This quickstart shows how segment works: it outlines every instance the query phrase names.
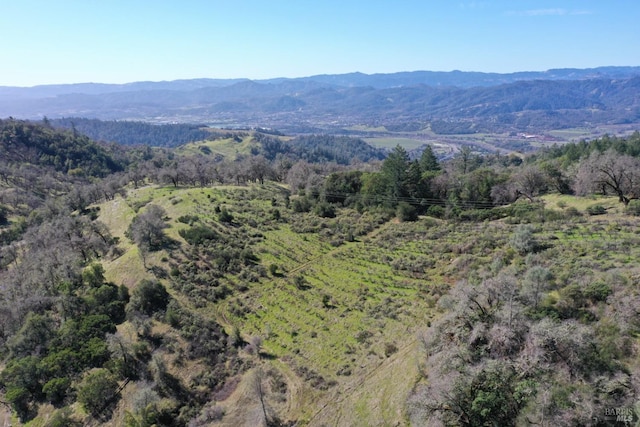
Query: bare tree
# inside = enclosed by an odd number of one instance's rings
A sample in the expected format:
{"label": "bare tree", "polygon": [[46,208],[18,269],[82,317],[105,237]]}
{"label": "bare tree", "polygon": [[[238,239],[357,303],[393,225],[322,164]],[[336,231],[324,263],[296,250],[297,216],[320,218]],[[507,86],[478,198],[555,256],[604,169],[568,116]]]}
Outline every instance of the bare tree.
{"label": "bare tree", "polygon": [[524,195],[527,199],[532,200],[547,188],[547,181],[545,176],[538,166],[534,165],[527,165],[520,169],[515,175],[513,181],[514,183],[516,196]]}
{"label": "bare tree", "polygon": [[613,150],[609,150],[603,153],[595,151],[586,159],[581,162],[577,174],[575,191],[579,195],[585,195],[591,193],[613,194],[617,196],[619,201],[627,205],[629,201],[640,197],[640,159],[618,153]]}

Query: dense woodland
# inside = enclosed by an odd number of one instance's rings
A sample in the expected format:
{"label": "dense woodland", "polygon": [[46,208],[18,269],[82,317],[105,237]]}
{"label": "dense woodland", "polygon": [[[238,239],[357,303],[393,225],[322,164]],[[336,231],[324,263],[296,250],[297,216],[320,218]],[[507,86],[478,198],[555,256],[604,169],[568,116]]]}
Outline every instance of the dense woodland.
{"label": "dense woodland", "polygon": [[125,121],[105,121],[75,117],[50,120],[52,126],[68,129],[73,129],[97,141],[117,142],[123,145],[151,145],[159,147],[174,147],[191,142],[205,139],[211,135],[201,125],[179,124],[155,125],[143,122]]}
{"label": "dense woodland", "polygon": [[[364,238],[376,227],[397,218],[407,236],[438,242],[447,227],[510,227],[508,234],[468,234],[468,245],[454,243],[466,261],[452,277],[460,281],[449,288],[436,287],[429,280],[429,269],[437,260],[388,258],[394,269],[419,281],[438,316],[434,323],[421,325],[419,339],[424,349],[422,374],[406,403],[406,421],[418,425],[586,425],[606,408],[630,408],[636,403],[640,390],[636,337],[640,327],[637,272],[619,266],[614,254],[625,254],[635,261],[637,237],[629,224],[590,226],[593,234],[627,233],[622,241],[593,240],[593,246],[600,256],[596,270],[561,251],[561,245],[550,237],[557,230],[578,226],[613,209],[607,203],[591,205],[587,211],[548,209],[540,199],[550,194],[596,197],[612,196],[629,222],[640,213],[640,132],[626,138],[610,137],[553,147],[526,157],[477,154],[466,146],[447,162],[439,160],[429,146],[413,161],[400,145],[385,156],[360,140],[322,136],[289,138],[252,131],[232,132],[230,143],[251,140],[253,149],[232,159],[212,152],[186,155],[166,148],[95,143],[76,129],[61,131],[49,125],[9,119],[0,121],[0,400],[24,423],[35,418],[48,403],[57,409],[46,425],[84,425],[90,420],[108,422],[121,401],[123,389],[131,382],[138,383],[135,408],[125,412],[126,426],[199,426],[225,418],[220,409],[211,403],[213,394],[222,392],[230,379],[262,365],[262,336],[248,336],[235,327],[232,332],[198,308],[228,300],[236,301],[232,314],[243,320],[249,315],[241,294],[286,273],[276,262],[266,268],[257,247],[266,240],[265,234],[285,224],[297,233],[316,236],[334,248]],[[221,193],[208,196],[212,215],[195,206],[192,213],[174,219],[152,199],[129,199],[128,194],[149,186],[173,192],[172,204],[182,203],[181,191],[222,187],[246,188],[232,209]],[[128,244],[136,249],[149,277],[129,287],[106,279],[103,264],[121,258]],[[101,221],[100,205],[119,201],[129,204],[133,212],[123,240]],[[309,367],[297,367],[296,373],[322,391],[330,388],[333,380]],[[187,380],[166,364],[168,354],[197,367],[198,375]],[[266,425],[295,424],[265,405],[261,385],[257,389]],[[287,385],[277,371],[259,372],[270,381],[264,395]],[[290,276],[292,290],[303,293],[312,287],[301,274]],[[333,295],[323,294],[321,310],[331,311],[341,304]],[[168,235],[169,224],[180,224],[179,238]],[[474,267],[474,259],[489,256],[494,260]],[[251,200],[264,200],[265,207],[255,212]],[[371,338],[366,334],[357,337],[357,345],[365,345]],[[398,351],[389,342],[383,352],[388,356]],[[77,414],[72,403],[79,402],[84,412]],[[391,246],[384,257],[395,256]]]}

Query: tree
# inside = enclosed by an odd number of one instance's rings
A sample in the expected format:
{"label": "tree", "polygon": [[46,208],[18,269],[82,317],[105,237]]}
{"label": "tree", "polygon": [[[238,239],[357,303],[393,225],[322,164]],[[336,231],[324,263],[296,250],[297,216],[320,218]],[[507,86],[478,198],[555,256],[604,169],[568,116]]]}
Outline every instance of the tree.
{"label": "tree", "polygon": [[460,150],[454,157],[454,161],[460,173],[465,174],[473,170],[477,165],[479,157],[474,155],[469,145],[464,145]]}
{"label": "tree", "polygon": [[362,185],[362,171],[349,171],[347,172],[335,172],[328,176],[324,183],[324,190],[325,200],[331,203],[338,203],[345,202],[360,192]]}
{"label": "tree", "polygon": [[388,180],[387,195],[395,199],[407,196],[407,188],[406,188],[408,172],[410,161],[409,157],[405,149],[399,145],[397,145],[384,161],[382,165],[381,172],[384,177]]}
{"label": "tree", "polygon": [[561,194],[573,194],[571,179],[567,176],[565,171],[560,166],[557,160],[541,164],[541,169],[544,174],[549,185],[551,187]]}
{"label": "tree", "polygon": [[363,197],[363,201],[367,204],[371,205],[382,204],[389,201],[386,195],[386,191],[389,185],[389,181],[386,176],[378,172],[373,172],[371,173],[364,173],[362,176],[362,182],[361,193]]}
{"label": "tree", "polygon": [[589,157],[581,162],[578,170],[576,182],[576,194],[583,195],[593,192],[599,192],[606,195],[612,193],[618,197],[619,201],[628,206],[630,200],[640,198],[640,159],[626,155],[622,155],[610,149],[605,152],[593,151]]}
{"label": "tree", "polygon": [[286,183],[290,186],[292,193],[296,194],[300,191],[306,189],[316,181],[318,181],[318,175],[310,164],[302,160],[299,161],[289,168],[286,177]]}
{"label": "tree", "polygon": [[522,195],[531,201],[543,191],[546,189],[547,183],[546,177],[536,165],[528,165],[523,167],[513,176],[512,180],[514,183],[516,197]]}
{"label": "tree", "polygon": [[440,166],[431,146],[430,145],[426,145],[424,150],[419,160],[419,162],[422,172],[436,171],[440,171]]}
{"label": "tree", "polygon": [[17,413],[23,422],[30,416],[34,397],[41,393],[40,376],[38,370],[38,358],[33,356],[28,356],[21,358],[16,358],[10,361],[0,374],[0,385],[5,391],[5,399]]}
{"label": "tree", "polygon": [[252,179],[260,183],[260,184],[264,184],[265,178],[269,178],[270,176],[274,175],[270,162],[262,155],[258,155],[256,156],[252,156],[249,158],[249,162],[248,166],[250,179]]}
{"label": "tree", "polygon": [[166,212],[163,208],[157,205],[151,204],[146,207],[144,212],[135,217],[129,227],[128,234],[131,239],[138,245],[144,256],[147,252],[157,250],[163,247],[167,240],[164,230],[167,226],[164,220]]}
{"label": "tree", "polygon": [[130,303],[134,309],[146,315],[151,315],[156,312],[165,310],[169,301],[170,296],[165,287],[159,282],[145,279],[140,282],[134,290],[132,296]]}
{"label": "tree", "polygon": [[97,417],[108,407],[111,402],[117,395],[118,383],[111,373],[106,369],[99,368],[86,375],[78,387],[77,396],[78,400],[82,405],[92,416]]}
{"label": "tree", "polygon": [[426,194],[422,185],[422,172],[421,167],[418,161],[414,160],[412,163],[411,161],[406,171],[405,186],[405,190],[408,195],[413,198],[418,198]]}

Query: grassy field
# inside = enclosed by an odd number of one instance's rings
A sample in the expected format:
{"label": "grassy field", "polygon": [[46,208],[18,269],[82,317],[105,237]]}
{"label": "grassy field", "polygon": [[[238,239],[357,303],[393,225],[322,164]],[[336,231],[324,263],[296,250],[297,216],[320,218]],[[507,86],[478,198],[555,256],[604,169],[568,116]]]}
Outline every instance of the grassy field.
{"label": "grassy field", "polygon": [[398,145],[399,145],[408,150],[411,150],[419,147],[425,144],[425,142],[421,140],[407,138],[397,137],[386,137],[382,138],[365,138],[364,140],[368,143],[376,147],[383,148],[387,148],[391,149]]}
{"label": "grassy field", "polygon": [[258,143],[254,141],[252,136],[247,134],[243,134],[242,138],[238,137],[220,138],[212,140],[201,141],[187,144],[175,150],[177,153],[183,155],[192,155],[196,154],[213,155],[220,155],[228,159],[234,159],[239,155],[246,155],[250,154],[252,148],[259,147]]}

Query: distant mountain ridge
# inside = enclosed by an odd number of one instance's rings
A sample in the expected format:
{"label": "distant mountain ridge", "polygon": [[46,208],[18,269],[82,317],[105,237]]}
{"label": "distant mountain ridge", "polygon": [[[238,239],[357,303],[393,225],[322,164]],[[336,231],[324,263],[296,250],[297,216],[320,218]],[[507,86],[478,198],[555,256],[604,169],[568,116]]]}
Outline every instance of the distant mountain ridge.
{"label": "distant mountain ridge", "polygon": [[454,71],[450,72],[419,71],[369,75],[361,73],[261,80],[237,79],[199,79],[164,82],[139,82],[117,85],[87,83],[68,85],[51,85],[28,88],[0,87],[0,116],[30,119],[72,117],[98,118],[104,120],[137,120],[159,123],[176,122],[258,126],[284,128],[295,131],[337,129],[356,124],[397,124],[415,122],[425,123],[437,120],[474,122],[482,131],[491,126],[514,128],[555,126],[560,127],[583,126],[595,123],[640,123],[640,67],[600,67],[591,69],[558,69],[541,72],[523,72],[504,74]]}
{"label": "distant mountain ridge", "polygon": [[640,66],[609,66],[585,69],[566,68],[543,71],[528,71],[509,73],[495,73],[460,71],[415,71],[367,74],[358,72],[341,74],[325,74],[294,78],[251,79],[245,78],[223,79],[204,78],[184,79],[169,81],[144,81],[121,84],[93,83],[82,83],[41,85],[30,87],[0,86],[0,97],[9,96],[25,98],[36,98],[75,93],[88,94],[92,95],[119,92],[127,92],[143,90],[166,90],[185,91],[211,87],[220,87],[229,86],[242,82],[252,81],[257,83],[278,84],[287,81],[311,81],[330,85],[351,87],[370,86],[377,89],[417,85],[470,87],[499,85],[524,80],[574,80],[598,78],[627,78],[640,74]]}

